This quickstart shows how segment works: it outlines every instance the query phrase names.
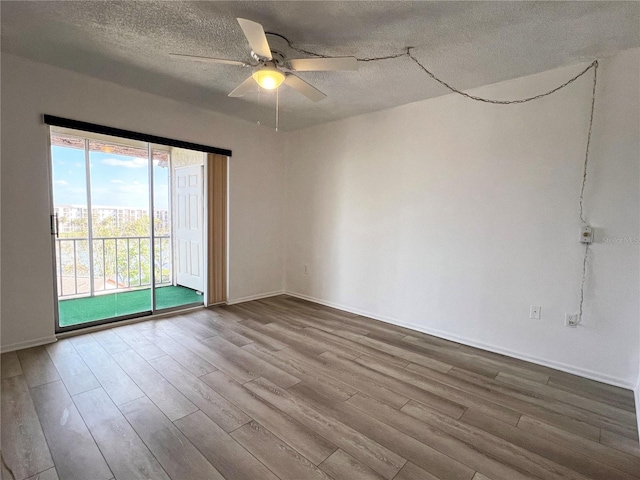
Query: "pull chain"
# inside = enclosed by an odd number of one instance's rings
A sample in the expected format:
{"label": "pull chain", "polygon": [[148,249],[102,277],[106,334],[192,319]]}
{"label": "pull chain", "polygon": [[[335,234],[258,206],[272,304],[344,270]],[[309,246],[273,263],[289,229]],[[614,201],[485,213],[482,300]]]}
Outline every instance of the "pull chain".
{"label": "pull chain", "polygon": [[276,89],[276,110],[275,125],[275,129],[276,133],[278,131],[279,123],[279,89],[280,88]]}
{"label": "pull chain", "polygon": [[[261,102],[261,89],[262,88],[258,87],[258,112],[260,112]],[[261,125],[260,119],[258,118],[257,124],[260,125]]]}

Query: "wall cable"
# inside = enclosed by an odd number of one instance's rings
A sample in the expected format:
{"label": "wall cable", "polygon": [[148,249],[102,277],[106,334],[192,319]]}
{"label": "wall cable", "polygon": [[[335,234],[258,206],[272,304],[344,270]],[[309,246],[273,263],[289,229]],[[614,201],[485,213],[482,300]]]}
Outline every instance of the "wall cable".
{"label": "wall cable", "polygon": [[596,96],[597,76],[598,61],[596,59],[592,64],[594,68],[594,72],[591,104],[589,126],[586,147],[581,189],[580,194],[580,218],[584,226],[588,225],[583,214],[583,208],[584,194],[587,178],[587,170],[589,157],[589,153],[591,140]]}
{"label": "wall cable", "polygon": [[[412,51],[415,47],[407,47],[405,52],[379,57],[356,58],[358,62],[368,62],[392,59],[407,56],[425,72],[432,79],[452,92],[472,100],[486,103],[502,105],[522,104],[548,96],[568,86],[593,69],[593,83],[588,132],[585,153],[579,201],[579,212],[580,220],[584,226],[589,225],[584,216],[584,195],[587,179],[589,156],[594,117],[596,94],[598,59],[594,60],[583,70],[562,84],[544,93],[522,99],[508,100],[501,100],[489,99],[468,94],[452,86],[437,76],[428,69],[413,55]],[[576,326],[582,321],[585,285],[587,276],[587,267],[590,244],[586,243],[582,265],[582,273],[580,287],[579,314]],[[285,39],[291,48],[297,52],[320,58],[329,58],[330,56],[295,47],[289,40]]]}
{"label": "wall cable", "polygon": [[[306,50],[295,46],[286,38],[282,37],[287,43],[290,48],[296,52],[319,58],[333,58],[332,56],[311,51]],[[388,56],[374,57],[355,58],[360,62],[370,62],[374,61],[387,60],[401,57],[409,55],[407,51],[405,52],[387,55]],[[407,47],[410,48],[415,48],[413,47]]]}
{"label": "wall cable", "polygon": [[564,83],[553,89],[544,93],[522,99],[510,100],[496,100],[470,95],[453,87],[439,78],[431,72],[422,64],[418,60],[410,51],[415,47],[407,47],[407,55],[427,74],[433,79],[454,93],[461,95],[472,100],[488,103],[505,105],[512,104],[519,104],[524,103],[542,98],[552,94],[566,87],[577,80],[591,69],[597,69],[598,62],[596,59],[582,71]]}
{"label": "wall cable", "polygon": [[[510,100],[498,100],[488,99],[468,94],[452,86],[437,76],[429,70],[410,52],[416,48],[411,46],[406,48],[405,52],[378,57],[363,57],[365,58],[356,57],[358,62],[372,62],[393,59],[407,56],[413,61],[429,76],[434,80],[452,92],[473,100],[495,104],[519,104],[539,99],[552,94],[566,87],[577,80],[591,69],[597,69],[598,63],[596,59],[582,71],[564,83],[549,91],[535,96],[522,99]],[[283,37],[287,42],[290,48],[300,53],[320,58],[332,58],[331,56],[303,49],[295,46],[287,39]]]}
{"label": "wall cable", "polygon": [[[584,194],[587,178],[587,173],[591,140],[594,117],[596,95],[597,77],[598,62],[596,59],[592,64],[594,67],[594,71],[589,124],[585,154],[585,158],[583,166],[583,172],[580,196],[580,218],[584,226],[589,225],[584,216],[583,206],[584,198]],[[575,325],[580,324],[582,320],[585,284],[587,275],[587,265],[590,245],[588,242],[585,246],[585,250],[583,259],[581,283],[580,290],[579,313],[578,320]]]}

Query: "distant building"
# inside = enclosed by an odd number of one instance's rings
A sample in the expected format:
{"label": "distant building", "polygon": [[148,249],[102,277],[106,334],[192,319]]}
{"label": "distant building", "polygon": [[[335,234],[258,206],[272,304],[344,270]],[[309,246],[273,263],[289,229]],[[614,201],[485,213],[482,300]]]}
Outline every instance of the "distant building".
{"label": "distant building", "polygon": [[[92,214],[94,221],[100,222],[112,218],[115,220],[116,227],[138,220],[142,218],[148,217],[148,209],[124,207],[96,206],[92,208]],[[77,221],[88,218],[88,210],[86,206],[76,205],[62,205],[55,207],[54,212],[58,217],[59,221],[59,233],[70,233],[77,230]],[[154,217],[156,224],[156,231],[169,228],[169,211],[166,209],[156,209],[154,212]]]}

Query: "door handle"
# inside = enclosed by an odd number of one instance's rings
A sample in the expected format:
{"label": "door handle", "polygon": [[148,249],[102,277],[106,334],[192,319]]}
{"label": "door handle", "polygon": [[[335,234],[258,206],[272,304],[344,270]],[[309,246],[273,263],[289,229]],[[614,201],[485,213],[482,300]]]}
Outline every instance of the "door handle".
{"label": "door handle", "polygon": [[50,216],[51,220],[50,224],[51,234],[56,236],[56,238],[59,238],[59,221],[58,214],[54,214]]}

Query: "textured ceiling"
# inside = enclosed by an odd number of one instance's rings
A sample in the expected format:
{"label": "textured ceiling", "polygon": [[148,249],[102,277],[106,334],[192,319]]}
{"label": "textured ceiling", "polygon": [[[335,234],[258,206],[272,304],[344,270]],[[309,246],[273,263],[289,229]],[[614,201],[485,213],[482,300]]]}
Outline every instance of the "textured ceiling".
{"label": "textured ceiling", "polygon": [[[262,23],[266,30],[286,37],[297,47],[329,55],[352,55],[362,58],[402,53],[406,46],[415,46],[414,55],[432,71],[463,90],[585,61],[620,50],[640,46],[640,2],[520,2],[412,2],[392,1],[324,2],[312,1],[290,2],[70,1],[1,1],[2,51],[15,54],[95,77],[267,125],[274,124],[274,94],[251,94],[241,99],[227,98],[227,94],[251,73],[247,68],[185,61],[168,57],[168,53],[176,53],[249,60],[249,47],[235,18],[240,16]],[[298,75],[328,95],[318,104],[287,88],[280,89],[280,120],[282,129],[293,129],[441,95],[447,91],[428,78],[409,58],[404,57],[376,62],[360,62],[358,72],[302,72]]]}

